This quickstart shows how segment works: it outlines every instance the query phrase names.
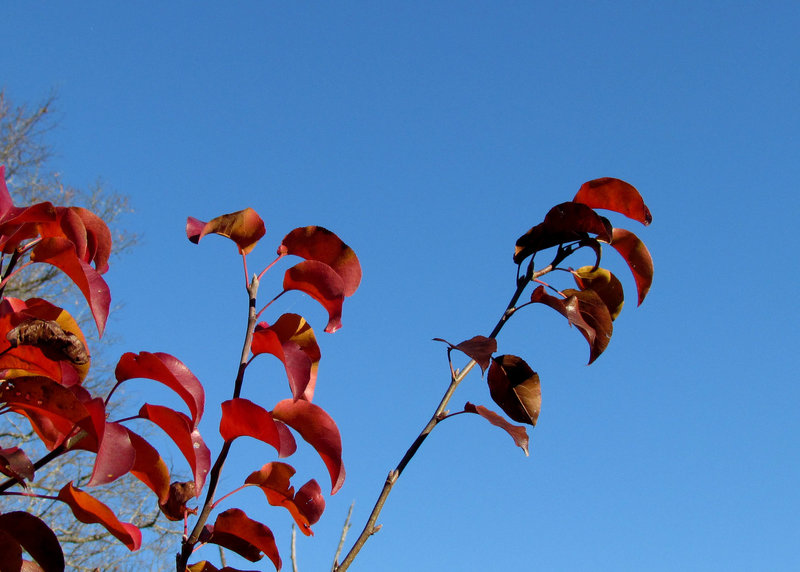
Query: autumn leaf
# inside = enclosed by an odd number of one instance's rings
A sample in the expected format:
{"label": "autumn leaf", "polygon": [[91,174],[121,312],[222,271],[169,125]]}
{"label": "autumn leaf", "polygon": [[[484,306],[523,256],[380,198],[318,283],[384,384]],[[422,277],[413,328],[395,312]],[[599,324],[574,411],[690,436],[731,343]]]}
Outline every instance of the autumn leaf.
{"label": "autumn leaf", "polygon": [[590,207],[611,210],[619,213],[648,226],[652,221],[652,216],[648,208],[645,204],[639,192],[630,184],[619,179],[606,177],[592,180],[583,184],[574,198],[573,202],[585,204]]}
{"label": "autumn leaf", "polygon": [[134,551],[138,550],[141,544],[141,533],[137,527],[131,524],[119,521],[111,509],[88,493],[73,487],[71,480],[58,492],[58,499],[67,504],[71,509],[76,519],[87,524],[98,523],[107,529],[110,533],[124,544],[129,550]]}
{"label": "autumn leaf", "polygon": [[359,261],[353,250],[348,246],[334,233],[322,227],[316,226],[308,226],[295,229],[285,236],[278,250],[278,254],[289,254],[298,256],[308,260],[314,260],[324,263],[330,267],[342,278],[344,295],[349,296],[353,295],[360,284],[362,273]]}
{"label": "autumn leaf", "polygon": [[492,398],[511,419],[515,421],[535,426],[538,418],[541,406],[541,394],[539,377],[522,358],[511,355],[502,355],[494,358],[490,366],[487,380]]}
{"label": "autumn leaf", "polygon": [[212,233],[226,237],[236,243],[241,254],[249,254],[257,243],[266,233],[265,227],[262,219],[251,207],[243,210],[219,216],[208,222],[204,222],[192,217],[187,217],[186,234],[190,241],[196,244],[205,236]]}

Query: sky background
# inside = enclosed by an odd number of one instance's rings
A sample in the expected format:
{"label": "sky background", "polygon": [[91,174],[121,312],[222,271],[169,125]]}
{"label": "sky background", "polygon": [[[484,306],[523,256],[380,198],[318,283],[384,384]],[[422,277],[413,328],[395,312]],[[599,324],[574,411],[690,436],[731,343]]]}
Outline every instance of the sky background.
{"label": "sky background", "polygon": [[[14,102],[34,104],[56,90],[60,124],[49,138],[59,153],[52,163],[69,185],[88,186],[99,178],[129,197],[135,211],[123,221],[141,240],[107,275],[115,301],[124,306],[108,322],[115,351],[165,351],[183,360],[207,386],[210,401],[229,399],[247,313],[241,263],[231,242],[213,236],[195,247],[184,238],[185,216],[205,219],[251,206],[263,216],[269,232],[249,258],[251,271],[270,262],[281,238],[294,227],[316,224],[332,229],[356,250],[365,273],[361,288],[345,305],[342,331],[324,335],[325,311],[298,292],[282,297],[275,312],[302,312],[316,329],[323,354],[315,401],[335,418],[342,433],[348,478],[310,538],[298,538],[299,568],[304,572],[329,569],[348,506],[355,500],[353,541],[387,476],[433,411],[449,380],[445,350],[434,336],[457,342],[490,331],[514,289],[513,242],[556,204],[571,199],[583,181],[605,176],[619,177],[637,186],[654,215],[650,228],[617,216],[611,222],[633,230],[647,243],[655,262],[655,279],[649,299],[637,310],[631,274],[612,252],[608,262],[629,295],[607,352],[589,367],[585,340],[552,310],[541,306],[518,313],[499,338],[500,352],[523,356],[542,378],[543,408],[527,459],[503,432],[474,416],[459,416],[440,425],[402,476],[379,519],[384,528],[368,542],[351,570],[796,570],[800,565],[800,423],[796,366],[798,270],[791,260],[798,216],[800,4],[791,2],[345,2],[316,4],[264,2],[82,3],[4,3],[0,82]],[[290,519],[255,491],[229,500],[272,526],[288,569]],[[245,395],[268,406],[286,395],[279,363],[265,356],[246,383]],[[237,441],[222,486],[229,489],[274,456],[269,446]],[[493,406],[481,377],[473,372],[456,394],[451,410],[471,402]],[[328,475],[312,450],[298,454],[298,485],[313,476],[324,484]],[[214,446],[219,410],[209,405],[203,433]],[[282,268],[261,283],[265,301],[279,290]]]}

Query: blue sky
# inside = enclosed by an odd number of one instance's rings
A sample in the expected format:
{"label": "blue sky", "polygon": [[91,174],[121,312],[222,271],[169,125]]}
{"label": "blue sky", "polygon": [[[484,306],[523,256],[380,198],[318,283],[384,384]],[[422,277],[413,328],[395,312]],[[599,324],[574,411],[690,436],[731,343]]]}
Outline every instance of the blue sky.
{"label": "blue sky", "polygon": [[[522,355],[543,378],[543,409],[526,459],[505,434],[469,415],[442,423],[407,469],[383,512],[383,530],[369,541],[352,570],[790,570],[799,567],[800,510],[796,356],[796,266],[789,260],[798,216],[799,5],[795,3],[663,2],[473,2],[209,3],[23,3],[3,6],[2,84],[11,99],[34,102],[56,89],[61,123],[51,137],[60,154],[52,164],[71,185],[88,185],[99,177],[130,197],[135,210],[125,221],[143,239],[108,275],[115,300],[125,305],[109,322],[119,351],[168,351],[186,362],[207,386],[212,400],[228,398],[247,310],[235,247],[214,237],[194,247],[183,235],[186,215],[205,219],[252,205],[263,217],[269,232],[250,258],[251,269],[271,260],[276,244],[293,227],[317,223],[335,231],[357,251],[365,273],[361,289],[345,306],[343,330],[323,335],[325,313],[298,294],[282,297],[279,310],[306,314],[321,339],[323,357],[316,401],[335,417],[343,434],[348,481],[330,503],[313,539],[299,539],[299,565],[304,571],[329,569],[347,507],[355,499],[354,528],[360,529],[385,477],[431,414],[448,381],[445,351],[431,337],[457,341],[489,332],[514,288],[513,241],[589,179],[614,175],[637,186],[654,214],[650,228],[615,217],[647,242],[656,263],[653,290],[643,307],[625,306],[606,354],[587,369],[587,344],[547,307],[521,312],[500,336],[500,352]],[[252,396],[266,404],[281,397],[280,369],[266,360],[251,380]],[[260,508],[258,496],[242,497],[247,509],[272,525],[288,566],[289,520],[278,509]],[[229,465],[231,485],[272,457],[257,446]],[[484,382],[474,373],[456,395],[453,409],[468,401],[491,405]],[[297,468],[323,482],[324,467],[308,450]],[[633,280],[620,260],[608,256],[632,299]],[[210,407],[205,430],[212,442],[217,413]]]}

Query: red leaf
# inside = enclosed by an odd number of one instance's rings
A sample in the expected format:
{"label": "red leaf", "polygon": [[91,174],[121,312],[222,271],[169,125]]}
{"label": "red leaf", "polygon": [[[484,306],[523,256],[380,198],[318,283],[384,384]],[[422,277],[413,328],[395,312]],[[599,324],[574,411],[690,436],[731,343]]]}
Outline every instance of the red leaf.
{"label": "red leaf", "polygon": [[633,233],[623,229],[614,228],[613,233],[613,237],[610,245],[615,248],[625,260],[633,273],[637,287],[638,295],[638,303],[640,306],[649,291],[652,283],[654,269],[653,268],[653,263],[650,253],[642,241]]}
{"label": "red leaf", "polygon": [[88,264],[94,262],[97,273],[104,274],[108,269],[108,262],[112,245],[112,239],[110,231],[104,221],[89,210],[79,207],[55,207],[57,217],[55,221],[40,224],[38,230],[42,237],[49,238],[62,237],[70,241],[74,246],[78,258]]}
{"label": "red leaf", "polygon": [[39,518],[28,513],[19,511],[0,514],[0,530],[15,540],[39,565],[44,572],[63,572],[65,568],[64,558],[62,549],[54,532]]}
{"label": "red leaf", "polygon": [[112,482],[130,471],[135,463],[136,451],[131,443],[127,429],[119,423],[111,422],[106,422],[95,460],[92,474],[87,486],[98,486]]}
{"label": "red leaf", "polygon": [[493,359],[487,378],[490,392],[492,398],[512,420],[535,426],[538,418],[541,406],[541,394],[539,376],[519,357],[511,355],[502,355]]}
{"label": "red leaf", "polygon": [[[313,330],[302,316],[291,313],[287,313],[280,316],[276,323],[271,325],[259,324],[254,335],[251,349],[254,355],[262,353],[270,353],[279,357],[276,348],[279,343],[282,350],[287,353],[282,344],[289,344],[290,350],[300,349],[308,358],[310,362],[310,368],[308,372],[308,378],[301,396],[308,401],[312,401],[321,353]],[[305,379],[303,372],[288,372],[290,367],[286,366],[294,397],[298,399],[292,379],[296,378]],[[305,372],[305,360],[299,360],[299,364]],[[295,384],[298,388],[303,384]],[[278,343],[274,343],[276,338]]]}
{"label": "red leaf", "polygon": [[302,400],[296,401],[288,399],[279,402],[272,412],[273,418],[280,420],[299,433],[303,439],[317,451],[325,464],[331,477],[332,489],[331,494],[335,494],[343,485],[345,477],[345,471],[341,456],[342,452],[341,438],[337,426],[331,417],[321,408],[311,403]]}
{"label": "red leaf", "polygon": [[155,380],[165,385],[177,393],[187,405],[190,411],[193,427],[196,427],[203,415],[205,395],[202,384],[180,360],[166,353],[156,353],[142,352],[138,354],[126,353],[120,359],[115,370],[116,379],[120,382],[134,378],[142,378]]}
{"label": "red leaf", "polygon": [[324,263],[332,268],[343,280],[345,296],[350,296],[354,294],[360,284],[362,272],[358,259],[354,251],[348,246],[334,233],[322,227],[316,226],[309,226],[295,229],[285,236],[278,250],[278,254],[291,254],[310,260],[314,260]]}
{"label": "red leaf", "polygon": [[12,536],[5,530],[0,530],[0,572],[21,572],[23,563],[22,554],[22,548],[18,540]]}
{"label": "red leaf", "polygon": [[615,320],[622,308],[624,303],[624,294],[622,285],[615,275],[606,269],[600,268],[593,269],[591,266],[585,266],[573,271],[573,276],[578,287],[582,290],[590,289],[597,293],[607,306],[612,320]]}
{"label": "red leaf", "polygon": [[230,549],[253,562],[260,560],[263,556],[262,552],[268,556],[275,566],[277,570],[281,569],[282,564],[273,535],[269,528],[262,524],[249,518],[242,510],[234,508],[220,513],[217,517],[210,537],[207,541]]}
{"label": "red leaf", "polygon": [[220,423],[220,434],[225,441],[230,441],[241,436],[249,436],[264,442],[272,446],[278,451],[279,457],[285,457],[290,455],[297,449],[293,438],[288,447],[284,448],[287,444],[281,438],[279,430],[270,413],[258,405],[244,398],[236,398],[222,403],[222,415]]}
{"label": "red leaf", "polygon": [[450,348],[458,350],[465,354],[476,362],[484,373],[489,364],[492,354],[497,350],[497,343],[495,339],[482,336],[476,336],[455,346],[442,338],[434,338],[434,341],[440,341],[448,344]]}
{"label": "red leaf", "polygon": [[652,216],[640,194],[632,185],[619,179],[606,177],[586,182],[580,188],[573,201],[578,203],[582,203],[590,207],[611,210],[648,225],[652,222]]}
{"label": "red leaf", "polygon": [[236,243],[241,254],[247,254],[252,251],[257,242],[265,235],[266,231],[263,221],[251,207],[243,210],[219,216],[206,223],[192,217],[187,217],[186,233],[190,241],[196,244],[206,235],[212,233],[227,237]]}
{"label": "red leaf", "polygon": [[0,448],[0,472],[10,477],[15,478],[20,481],[23,486],[27,486],[25,480],[33,481],[34,477],[34,466],[25,452],[16,446],[5,449]]}
{"label": "red leaf", "polygon": [[141,533],[137,527],[128,523],[120,522],[111,510],[107,506],[88,494],[79,489],[73,487],[71,481],[59,491],[58,498],[69,505],[76,519],[85,523],[99,523],[126,546],[131,551],[138,550],[141,544]]}
{"label": "red leaf", "polygon": [[201,561],[187,567],[187,572],[259,572],[257,571],[246,571],[226,566],[221,569],[216,568],[215,566],[211,564],[206,561]]}
{"label": "red leaf", "polygon": [[304,292],[319,302],[329,312],[329,320],[324,332],[333,333],[341,327],[341,318],[344,295],[344,283],[341,277],[328,265],[314,260],[306,260],[288,269],[284,277],[283,287],[285,291],[296,290]]}
{"label": "red leaf", "polygon": [[464,408],[465,412],[478,414],[492,424],[506,431],[512,438],[515,444],[523,450],[527,457],[529,454],[529,437],[525,428],[526,427],[513,425],[500,415],[483,406],[477,405],[467,402]]}
{"label": "red leaf", "polygon": [[135,462],[130,472],[156,494],[160,504],[165,503],[169,493],[170,481],[169,469],[154,447],[139,435],[126,428],[132,446],[135,451]]}
{"label": "red leaf", "polygon": [[194,481],[187,482],[174,482],[169,485],[166,501],[159,502],[159,508],[168,520],[175,521],[183,520],[189,514],[196,514],[198,509],[188,509],[186,504],[200,493],[196,490]]}
{"label": "red leaf", "polygon": [[58,268],[67,275],[80,289],[88,303],[98,329],[99,335],[102,336],[108,316],[111,298],[109,289],[106,283],[97,271],[78,257],[73,243],[65,238],[55,237],[57,238],[45,238],[35,246],[30,255],[30,259],[35,262],[41,262],[50,264]]}
{"label": "red leaf", "polygon": [[191,420],[184,414],[163,406],[144,404],[140,409],[139,414],[141,418],[148,419],[160,427],[176,444],[190,465],[194,478],[198,496],[201,492],[210,467],[210,451],[203,441],[198,430],[192,426]]}
{"label": "red leaf", "polygon": [[589,238],[589,234],[597,234],[597,239],[606,242],[611,242],[612,227],[607,219],[599,215],[586,205],[574,202],[566,202],[553,207],[547,214],[543,222],[532,228],[516,242],[514,257],[514,262],[519,264],[526,258],[540,251],[560,244]]}
{"label": "red leaf", "polygon": [[308,520],[312,525],[319,521],[324,511],[326,503],[322,494],[320,486],[316,480],[312,479],[299,489],[295,496],[294,502],[300,511]]}
{"label": "red leaf", "polygon": [[284,365],[292,394],[295,400],[302,397],[309,383],[311,374],[311,361],[309,357],[297,343],[290,341],[282,342],[276,333],[264,324],[259,324],[254,332],[251,349],[254,355],[268,353],[277,357]]}
{"label": "red leaf", "polygon": [[259,487],[264,493],[269,503],[273,506],[282,506],[288,510],[302,532],[306,535],[314,535],[309,525],[316,523],[324,510],[325,502],[318,484],[313,480],[305,484],[296,495],[294,489],[290,484],[290,479],[295,473],[294,468],[287,464],[279,462],[266,463],[259,471],[251,473],[245,480],[245,484]]}

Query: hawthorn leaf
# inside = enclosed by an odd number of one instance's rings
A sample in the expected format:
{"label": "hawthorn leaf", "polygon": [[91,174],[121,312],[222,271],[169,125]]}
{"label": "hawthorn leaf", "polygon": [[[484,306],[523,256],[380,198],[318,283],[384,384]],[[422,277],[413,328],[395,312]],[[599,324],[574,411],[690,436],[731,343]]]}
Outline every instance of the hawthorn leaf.
{"label": "hawthorn leaf", "polygon": [[497,349],[497,343],[495,339],[479,335],[455,345],[441,338],[434,338],[434,341],[440,341],[445,343],[451,348],[462,352],[475,361],[484,373],[491,360],[491,356]]}
{"label": "hawthorn leaf", "polygon": [[348,246],[334,233],[322,227],[316,226],[308,226],[295,229],[285,236],[278,250],[278,255],[289,254],[298,256],[308,260],[314,260],[324,263],[332,268],[343,280],[345,296],[352,296],[360,284],[362,273],[359,261],[354,251]]}
{"label": "hawthorn leaf", "polygon": [[654,269],[651,255],[642,241],[633,233],[624,229],[614,228],[611,245],[626,261],[634,276],[638,294],[638,305],[641,305],[649,291],[652,283]]}
{"label": "hawthorn leaf", "polygon": [[210,451],[204,442],[198,430],[193,426],[189,417],[182,413],[163,406],[145,403],[140,409],[139,417],[150,420],[157,425],[172,439],[188,462],[193,473],[197,496],[201,492],[210,467]]}
{"label": "hawthorn leaf", "polygon": [[226,237],[235,242],[239,249],[240,254],[249,254],[266,232],[263,221],[254,209],[249,207],[243,210],[219,216],[208,222],[204,222],[192,217],[187,217],[186,232],[190,241],[196,244],[205,236],[212,233]]}
{"label": "hawthorn leaf", "polygon": [[591,233],[596,235],[598,240],[605,242],[611,242],[612,228],[609,221],[584,204],[573,202],[566,202],[553,207],[547,214],[543,222],[535,226],[517,240],[513,259],[515,263],[519,264],[529,256],[533,255],[542,250],[565,243],[587,239]]}
{"label": "hawthorn leaf", "polygon": [[624,303],[624,294],[622,285],[613,273],[603,268],[594,268],[590,266],[585,266],[573,271],[573,276],[578,287],[582,290],[591,289],[599,295],[608,308],[612,321],[619,315]]}
{"label": "hawthorn leaf", "polygon": [[230,441],[241,436],[248,436],[264,442],[272,446],[278,451],[279,457],[283,458],[293,454],[296,449],[296,444],[291,436],[291,443],[282,437],[272,415],[262,407],[244,398],[235,398],[221,403],[222,413],[220,424],[220,434],[225,441]]}
{"label": "hawthorn leaf", "polygon": [[[308,380],[302,393],[302,398],[308,401],[312,401],[315,388],[321,353],[313,330],[302,316],[292,313],[287,313],[280,316],[274,324],[270,325],[263,323],[258,324],[254,335],[251,350],[253,354],[268,353],[276,354],[270,351],[275,342],[273,337],[268,333],[259,334],[266,330],[277,336],[277,340],[281,344],[291,343],[292,350],[298,346],[310,361],[310,369],[308,373]],[[265,336],[264,340],[258,339],[261,335]],[[304,368],[305,360],[301,362]],[[287,377],[289,373],[287,369]]]}
{"label": "hawthorn leaf", "polygon": [[170,477],[169,470],[157,450],[138,434],[126,428],[132,446],[135,452],[135,462],[130,472],[156,494],[160,504],[166,502],[169,493]]}
{"label": "hawthorn leaf", "polygon": [[[13,538],[36,562],[44,572],[63,572],[66,568],[62,549],[54,532],[39,518],[26,512],[15,511],[0,515],[0,531]],[[0,544],[4,544],[1,540]]]}
{"label": "hawthorn leaf", "polygon": [[276,570],[280,570],[282,564],[273,534],[267,526],[249,518],[242,509],[232,508],[221,513],[217,516],[210,536],[207,541],[230,549],[252,562],[259,561],[265,553],[274,564]]}
{"label": "hawthorn leaf", "polygon": [[345,477],[345,471],[342,459],[342,448],[341,439],[338,428],[333,420],[322,408],[303,400],[294,401],[289,399],[278,402],[272,412],[272,417],[283,422],[300,434],[302,438],[314,448],[321,457],[329,472],[332,486],[331,494],[335,494],[343,485]]}
{"label": "hawthorn leaf", "polygon": [[501,355],[493,359],[487,378],[491,397],[512,420],[535,426],[538,418],[541,406],[541,394],[539,377],[522,358],[511,355]]}
{"label": "hawthorn leaf", "polygon": [[159,503],[159,508],[168,520],[175,521],[183,520],[189,514],[196,514],[198,509],[188,509],[186,503],[199,495],[197,490],[193,481],[186,482],[174,482],[169,485],[166,500]]}
{"label": "hawthorn leaf", "polygon": [[109,287],[98,272],[88,264],[79,258],[72,242],[64,237],[43,238],[31,251],[30,259],[35,262],[41,262],[50,264],[58,268],[68,276],[82,292],[89,305],[93,317],[97,326],[99,335],[102,337],[109,311],[111,298]]}
{"label": "hawthorn leaf", "polygon": [[111,509],[88,493],[74,487],[71,481],[59,490],[58,499],[69,505],[76,519],[87,524],[96,523],[100,524],[119,540],[131,551],[137,551],[141,544],[141,532],[137,527],[131,524],[119,521]]}
{"label": "hawthorn leaf", "polygon": [[7,476],[17,479],[23,486],[27,486],[25,480],[32,481],[34,478],[34,466],[25,452],[21,449],[17,447],[12,447],[8,448],[0,448],[0,471]]}
{"label": "hawthorn leaf", "polygon": [[106,422],[95,460],[92,474],[87,486],[98,486],[112,482],[130,471],[135,466],[136,451],[131,442],[128,431],[124,426],[115,422]]}
{"label": "hawthorn leaf", "polygon": [[584,204],[592,208],[597,208],[611,210],[624,215],[645,225],[649,225],[652,221],[652,216],[648,208],[645,204],[639,192],[630,184],[619,179],[606,177],[592,180],[584,183],[572,201]]}
{"label": "hawthorn leaf", "polygon": [[159,352],[154,353],[146,352],[135,354],[129,352],[124,354],[120,359],[115,370],[115,376],[119,383],[134,378],[141,378],[155,380],[165,385],[177,393],[189,408],[193,427],[197,427],[204,411],[205,395],[203,386],[186,365],[172,355]]}
{"label": "hawthorn leaf", "polygon": [[485,407],[467,402],[464,408],[465,412],[477,414],[496,426],[506,431],[512,438],[515,444],[522,449],[526,456],[529,456],[529,437],[525,428],[526,427],[510,424],[504,417]]}
{"label": "hawthorn leaf", "polygon": [[329,319],[324,332],[332,333],[341,328],[342,307],[344,299],[344,283],[340,275],[335,272],[331,267],[324,263],[312,260],[305,260],[290,268],[285,272],[283,284],[284,291],[297,290],[304,292],[316,300],[328,311]]}

